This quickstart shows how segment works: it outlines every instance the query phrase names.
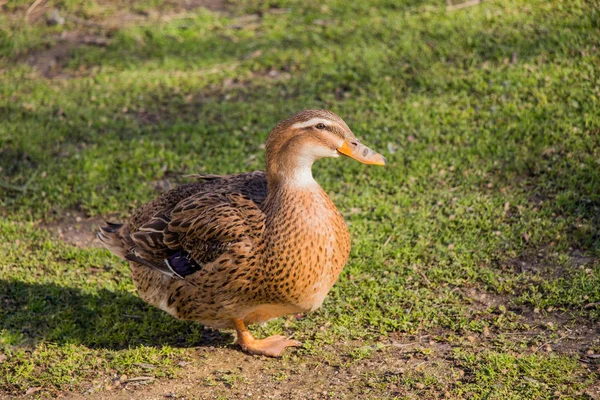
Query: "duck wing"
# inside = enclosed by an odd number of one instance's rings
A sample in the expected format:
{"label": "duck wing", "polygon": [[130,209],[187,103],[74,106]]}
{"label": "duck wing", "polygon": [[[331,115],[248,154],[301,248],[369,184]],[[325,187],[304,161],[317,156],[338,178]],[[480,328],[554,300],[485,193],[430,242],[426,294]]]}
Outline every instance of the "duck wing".
{"label": "duck wing", "polygon": [[196,182],[180,186],[162,195],[141,207],[126,224],[107,223],[106,227],[101,227],[98,236],[104,245],[112,252],[121,257],[160,271],[165,274],[178,278],[183,278],[198,271],[206,264],[215,260],[228,251],[234,256],[247,257],[244,253],[251,252],[264,229],[264,214],[259,208],[267,193],[266,175],[262,170],[248,173],[221,176],[213,175],[195,175]]}

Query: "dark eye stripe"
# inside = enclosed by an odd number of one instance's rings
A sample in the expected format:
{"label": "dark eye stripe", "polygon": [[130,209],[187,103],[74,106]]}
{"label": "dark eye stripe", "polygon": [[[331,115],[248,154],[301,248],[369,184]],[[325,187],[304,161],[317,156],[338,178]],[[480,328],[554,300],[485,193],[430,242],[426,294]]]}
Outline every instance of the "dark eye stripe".
{"label": "dark eye stripe", "polygon": [[326,130],[340,137],[344,138],[343,134],[341,133],[340,132],[336,126],[332,126],[326,125],[322,128],[320,128],[318,129]]}
{"label": "dark eye stripe", "polygon": [[[339,137],[343,139],[345,139],[345,137],[342,131],[335,125],[327,125],[320,123],[319,124],[302,128],[302,130],[310,130],[316,128],[322,130],[326,130]],[[319,128],[320,125],[323,125],[323,128]]]}

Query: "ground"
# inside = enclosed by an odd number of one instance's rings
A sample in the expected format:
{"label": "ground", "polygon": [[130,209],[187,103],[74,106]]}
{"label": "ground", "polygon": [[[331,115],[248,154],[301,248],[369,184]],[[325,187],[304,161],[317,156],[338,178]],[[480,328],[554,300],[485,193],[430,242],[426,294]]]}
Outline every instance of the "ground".
{"label": "ground", "polygon": [[[600,75],[600,8],[596,1],[497,0],[461,7],[441,1],[271,1],[167,0],[80,2],[70,0],[14,1],[0,2],[0,398],[263,398],[284,399],[403,398],[543,399],[600,398]],[[102,220],[122,221],[138,206],[197,173],[230,173],[263,168],[265,136],[278,121],[304,108],[328,108],[341,115],[359,138],[389,159],[386,168],[367,167],[347,159],[321,160],[313,173],[347,219],[354,245],[346,269],[319,311],[282,318],[251,330],[259,337],[282,332],[304,342],[302,348],[289,350],[281,360],[246,355],[233,345],[232,331],[211,331],[194,322],[178,321],[138,299],[126,264],[98,246],[93,234]]]}

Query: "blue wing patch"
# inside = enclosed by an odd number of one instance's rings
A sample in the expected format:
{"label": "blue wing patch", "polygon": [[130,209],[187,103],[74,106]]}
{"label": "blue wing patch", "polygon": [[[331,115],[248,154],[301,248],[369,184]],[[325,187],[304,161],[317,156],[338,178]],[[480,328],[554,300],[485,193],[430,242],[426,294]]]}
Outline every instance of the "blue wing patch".
{"label": "blue wing patch", "polygon": [[182,278],[186,276],[194,273],[198,271],[202,268],[202,265],[193,260],[187,252],[182,250],[174,253],[164,260],[167,266],[173,273],[173,274]]}

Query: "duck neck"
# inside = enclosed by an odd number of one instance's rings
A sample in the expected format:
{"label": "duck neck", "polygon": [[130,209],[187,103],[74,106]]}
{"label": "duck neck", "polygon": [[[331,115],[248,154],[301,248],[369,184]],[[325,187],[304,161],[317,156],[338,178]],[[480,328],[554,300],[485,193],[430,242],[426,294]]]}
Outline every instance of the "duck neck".
{"label": "duck neck", "polygon": [[[285,158],[281,159],[277,162],[267,163],[267,177],[268,195],[263,204],[264,210],[267,214],[272,216],[279,215],[283,212],[288,213],[292,212],[307,213],[315,207],[325,203],[329,204],[330,201],[323,190],[313,177],[311,169],[314,159],[297,158]],[[290,210],[290,205],[292,205],[293,210]]]}
{"label": "duck neck", "polygon": [[315,158],[306,156],[295,157],[280,157],[276,159],[268,160],[266,167],[268,187],[270,192],[280,189],[293,190],[304,190],[319,186],[312,176],[312,166]]}

